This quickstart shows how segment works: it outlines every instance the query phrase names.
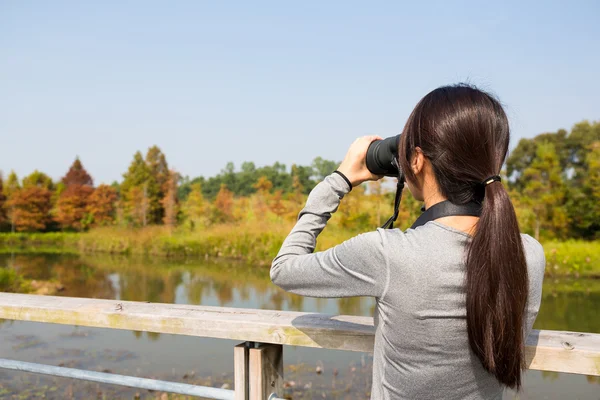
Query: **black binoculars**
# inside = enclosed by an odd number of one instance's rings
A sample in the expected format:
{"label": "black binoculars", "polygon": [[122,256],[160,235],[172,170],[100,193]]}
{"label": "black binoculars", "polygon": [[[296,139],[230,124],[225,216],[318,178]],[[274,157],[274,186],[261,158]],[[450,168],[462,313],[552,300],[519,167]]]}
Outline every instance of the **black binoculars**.
{"label": "black binoculars", "polygon": [[400,136],[401,134],[381,140],[373,141],[368,148],[366,156],[366,166],[373,174],[391,177],[399,177],[399,166],[397,161]]}

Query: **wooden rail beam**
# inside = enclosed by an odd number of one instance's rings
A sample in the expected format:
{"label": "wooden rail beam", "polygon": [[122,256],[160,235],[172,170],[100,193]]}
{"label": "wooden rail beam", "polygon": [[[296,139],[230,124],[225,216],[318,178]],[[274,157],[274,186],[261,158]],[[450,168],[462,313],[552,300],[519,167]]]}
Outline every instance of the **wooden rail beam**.
{"label": "wooden rail beam", "polygon": [[[235,340],[364,352],[372,352],[374,340],[373,319],[369,317],[347,316],[335,316],[311,313],[168,304],[156,304],[137,302],[0,293],[0,318],[105,328],[133,330]],[[600,376],[600,334],[548,331],[533,331],[527,340],[526,347],[527,366],[532,369]]]}

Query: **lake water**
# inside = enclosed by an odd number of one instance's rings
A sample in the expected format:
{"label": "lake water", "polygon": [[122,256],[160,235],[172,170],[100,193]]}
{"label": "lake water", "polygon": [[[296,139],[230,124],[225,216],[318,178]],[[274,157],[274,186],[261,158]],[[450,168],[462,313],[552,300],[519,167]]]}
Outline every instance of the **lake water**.
{"label": "lake water", "polygon": [[[327,299],[306,298],[286,293],[270,283],[267,270],[236,263],[205,261],[171,261],[103,256],[9,254],[0,256],[0,267],[14,268],[30,279],[59,280],[66,288],[58,295],[140,301],[317,312],[334,314],[372,315],[375,303],[369,298]],[[217,386],[232,386],[233,347],[237,342],[181,336],[10,321],[0,321],[0,355],[5,358]],[[284,350],[285,379],[290,385],[286,392],[296,399],[368,399],[370,384],[371,356],[367,354],[286,346]],[[542,306],[534,328],[600,333],[600,280],[557,281],[546,278]],[[168,398],[146,391],[0,370],[0,398],[46,398],[67,399],[108,398]],[[600,399],[600,378],[534,371],[527,371],[520,399]],[[315,373],[317,365],[324,371],[320,374]],[[508,392],[505,397],[511,399],[514,395]]]}

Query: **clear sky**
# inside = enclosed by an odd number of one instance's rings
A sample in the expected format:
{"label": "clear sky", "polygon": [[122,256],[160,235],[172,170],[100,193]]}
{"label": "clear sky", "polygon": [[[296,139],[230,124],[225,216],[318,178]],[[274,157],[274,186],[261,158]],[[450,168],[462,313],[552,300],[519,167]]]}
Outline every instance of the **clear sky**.
{"label": "clear sky", "polygon": [[13,168],[21,177],[37,168],[59,179],[77,155],[98,183],[119,180],[136,152],[157,143],[164,151],[171,166],[186,176],[215,175],[231,160],[239,167],[244,160],[263,165],[275,162],[308,164],[317,156],[340,160],[352,139],[363,134],[390,136],[400,132],[415,103],[430,90],[443,84],[468,81],[497,94],[505,105],[513,128],[513,146],[519,138],[570,127],[580,119],[600,120],[600,1],[476,1],[472,2],[442,1],[296,1],[51,1],[0,0],[0,169],[6,174]]}

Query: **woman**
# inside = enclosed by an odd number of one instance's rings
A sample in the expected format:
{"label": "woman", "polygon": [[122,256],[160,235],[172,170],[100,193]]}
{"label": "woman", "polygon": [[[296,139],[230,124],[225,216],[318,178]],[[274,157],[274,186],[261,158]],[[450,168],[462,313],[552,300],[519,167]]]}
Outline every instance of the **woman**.
{"label": "woman", "polygon": [[466,84],[437,88],[419,102],[406,123],[399,145],[399,163],[406,176],[410,192],[428,208],[444,200],[460,205],[475,201],[482,204],[480,217],[458,216],[444,217],[407,231],[381,229],[360,235],[326,251],[313,253],[317,237],[352,186],[381,178],[370,173],[365,164],[366,151],[374,136],[360,138],[353,143],[337,172],[327,177],[312,190],[295,226],[285,241],[271,268],[271,280],[285,290],[305,296],[325,297],[372,296],[377,298],[372,399],[501,399],[504,387],[520,389],[524,365],[524,344],[539,310],[545,259],[541,245],[529,236],[520,234],[514,209],[498,175],[507,154],[509,142],[509,123],[500,103],[490,95]]}

